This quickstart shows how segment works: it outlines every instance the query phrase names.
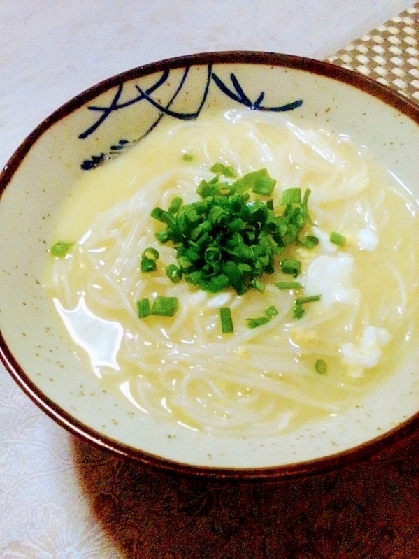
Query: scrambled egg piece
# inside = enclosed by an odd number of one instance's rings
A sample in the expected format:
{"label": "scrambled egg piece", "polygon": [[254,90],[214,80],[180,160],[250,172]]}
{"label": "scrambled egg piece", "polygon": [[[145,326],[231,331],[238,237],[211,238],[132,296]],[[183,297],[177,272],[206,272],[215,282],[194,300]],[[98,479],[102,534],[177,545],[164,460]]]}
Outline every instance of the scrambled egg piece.
{"label": "scrambled egg piece", "polygon": [[239,345],[236,352],[239,359],[243,359],[247,358],[249,353],[248,348],[244,345]]}
{"label": "scrambled egg piece", "polygon": [[365,328],[361,339],[358,346],[352,343],[345,343],[340,348],[343,357],[343,361],[348,367],[348,374],[353,377],[359,377],[363,375],[364,369],[369,369],[375,367],[378,363],[382,355],[381,348],[387,344],[390,340],[391,336],[385,329],[376,327],[368,324]]}
{"label": "scrambled egg piece", "polygon": [[315,350],[318,344],[317,331],[315,330],[306,330],[302,328],[298,327],[293,327],[290,332],[290,337],[291,343],[307,350]]}

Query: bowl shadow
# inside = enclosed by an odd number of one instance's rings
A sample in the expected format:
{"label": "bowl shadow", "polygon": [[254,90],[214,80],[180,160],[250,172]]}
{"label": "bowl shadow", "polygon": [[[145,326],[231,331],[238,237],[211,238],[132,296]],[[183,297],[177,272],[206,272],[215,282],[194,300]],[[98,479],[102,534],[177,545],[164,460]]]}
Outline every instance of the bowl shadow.
{"label": "bowl shadow", "polygon": [[72,452],[81,490],[88,502],[93,515],[122,556],[127,559],[240,558],[314,559],[323,558],[419,558],[419,432],[389,450],[366,461],[335,472],[298,480],[274,482],[245,482],[217,481],[155,471],[136,463],[117,458],[108,452],[73,436]]}

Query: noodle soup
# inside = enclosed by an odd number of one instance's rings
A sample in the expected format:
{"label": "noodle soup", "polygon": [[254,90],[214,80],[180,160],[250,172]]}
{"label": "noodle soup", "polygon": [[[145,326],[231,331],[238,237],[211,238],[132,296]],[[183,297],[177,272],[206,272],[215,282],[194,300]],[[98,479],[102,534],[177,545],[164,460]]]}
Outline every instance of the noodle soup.
{"label": "noodle soup", "polygon": [[[350,138],[299,126],[279,115],[235,110],[203,115],[196,122],[162,122],[154,132],[117,159],[87,173],[73,189],[61,210],[52,242],[62,241],[72,245],[64,258],[50,258],[45,286],[81,360],[85,360],[105,390],[128,399],[139,418],[143,415],[217,436],[257,436],[291,432],[303,424],[335,416],[360,404],[370,391],[391,374],[396,364],[417,340],[418,238],[417,202],[373,160],[367,150],[354,145]],[[277,181],[270,197],[277,212],[285,189],[310,190],[309,209],[311,220],[305,231],[318,240],[314,247],[296,246],[277,256],[274,272],[262,275],[263,290],[253,288],[240,295],[231,287],[212,294],[184,281],[173,283],[166,275],[167,266],[179,264],[172,243],[159,243],[155,236],[164,226],[149,215],[156,206],[166,211],[177,196],[187,205],[199,200],[197,190],[202,180],[211,181],[214,162],[231,167],[239,178],[263,168]],[[175,298],[179,308],[175,315],[138,317],[137,301],[158,296]],[[149,246],[158,251],[157,268],[149,273],[140,272],[140,257]],[[234,326],[233,333],[222,333],[219,309],[229,308]],[[296,279],[283,271],[280,263],[286,258],[300,263],[301,271]],[[273,306],[276,313],[258,327],[248,328],[248,319],[260,317]],[[308,297],[302,316],[295,316],[296,299]],[[300,288],[277,288],[290,280],[299,282]]]}

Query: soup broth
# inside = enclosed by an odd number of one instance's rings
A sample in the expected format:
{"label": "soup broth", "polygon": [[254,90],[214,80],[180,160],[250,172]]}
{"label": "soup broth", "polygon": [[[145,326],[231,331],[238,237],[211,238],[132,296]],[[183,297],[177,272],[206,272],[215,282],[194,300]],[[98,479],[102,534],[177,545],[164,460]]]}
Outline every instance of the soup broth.
{"label": "soup broth", "polygon": [[[104,389],[126,397],[141,414],[217,435],[236,434],[251,436],[289,431],[306,422],[338,414],[359,403],[379,382],[387,377],[417,338],[419,229],[416,202],[369,154],[346,137],[324,131],[302,128],[281,116],[252,111],[231,111],[203,116],[193,122],[163,121],[150,135],[116,159],[86,173],[62,206],[52,244],[59,240],[73,244],[64,258],[49,258],[46,287],[81,359],[86,359]],[[313,248],[293,247],[277,257],[274,273],[262,275],[263,292],[253,288],[241,295],[231,288],[210,294],[184,281],[174,283],[166,276],[166,266],[179,264],[172,243],[160,244],[155,235],[164,225],[149,215],[155,206],[167,210],[176,196],[186,204],[198,201],[197,186],[215,175],[209,170],[214,163],[232,166],[238,178],[264,167],[277,182],[271,196],[275,210],[279,209],[283,190],[296,187],[310,191],[309,210],[312,223],[306,231],[320,241]],[[180,305],[176,315],[138,317],[136,302],[147,297],[150,301],[162,295],[176,298]],[[159,252],[156,271],[140,272],[140,255],[150,246]],[[285,257],[301,262],[301,272],[296,279],[281,270],[281,262]],[[230,308],[235,331],[222,333],[219,308]],[[261,316],[273,305],[278,312],[264,324],[249,329],[247,319]],[[315,298],[304,304],[304,316],[295,317],[296,299],[301,296]],[[299,281],[301,288],[278,289],[278,282]],[[332,243],[330,233],[339,234]]]}

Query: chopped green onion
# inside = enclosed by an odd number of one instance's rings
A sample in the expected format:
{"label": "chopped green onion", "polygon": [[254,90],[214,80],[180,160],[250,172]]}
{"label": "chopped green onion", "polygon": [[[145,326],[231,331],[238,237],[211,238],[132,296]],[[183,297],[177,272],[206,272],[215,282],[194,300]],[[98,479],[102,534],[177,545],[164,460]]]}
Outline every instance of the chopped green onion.
{"label": "chopped green onion", "polygon": [[303,309],[301,304],[295,304],[294,308],[293,315],[295,319],[300,319],[303,317],[305,313],[305,309]]}
{"label": "chopped green onion", "polygon": [[154,315],[173,317],[177,310],[178,310],[179,302],[177,297],[157,296],[152,305],[150,314]]}
{"label": "chopped green onion", "polygon": [[136,302],[138,303],[137,304],[137,310],[138,318],[142,319],[150,315],[151,311],[150,300],[146,297]]}
{"label": "chopped green onion", "polygon": [[252,188],[253,193],[265,196],[270,196],[272,193],[276,183],[276,180],[270,177],[266,169],[262,169],[259,171],[255,172],[254,177],[254,184]]}
{"label": "chopped green onion", "polygon": [[301,240],[300,238],[298,244],[304,248],[310,250],[317,246],[319,244],[319,240],[316,236],[310,235],[304,235],[304,236]]}
{"label": "chopped green onion", "polygon": [[156,207],[151,211],[150,216],[157,220],[168,224],[169,226],[172,222],[172,218],[169,212],[166,211],[158,207]]}
{"label": "chopped green onion", "polygon": [[320,374],[324,374],[326,372],[327,368],[325,361],[322,359],[317,359],[315,363],[315,367],[316,371]]}
{"label": "chopped green onion", "polygon": [[300,274],[301,268],[301,262],[297,260],[289,259],[284,259],[281,264],[282,273],[291,274],[295,277],[296,277]]}
{"label": "chopped green onion", "polygon": [[166,266],[166,276],[175,284],[180,282],[182,278],[182,270],[177,266],[173,264]]}
{"label": "chopped green onion", "polygon": [[345,236],[344,236],[337,232],[333,231],[330,234],[330,241],[335,244],[339,246],[343,246],[345,243]]}
{"label": "chopped green onion", "polygon": [[225,165],[221,163],[215,163],[210,167],[210,171],[216,174],[220,174],[227,178],[232,178],[236,177],[236,174],[233,167],[230,165]]}
{"label": "chopped green onion", "polygon": [[260,316],[262,317],[254,318],[247,318],[246,320],[246,324],[249,329],[253,329],[269,322],[269,318],[265,316]]}
{"label": "chopped green onion", "polygon": [[285,189],[282,193],[280,206],[285,206],[289,204],[296,204],[300,205],[301,203],[301,189],[299,188],[287,188],[289,189]]}
{"label": "chopped green onion", "polygon": [[263,293],[265,289],[265,285],[259,280],[256,278],[250,282],[250,286],[256,289],[260,292]]}
{"label": "chopped green onion", "polygon": [[157,260],[159,258],[159,254],[158,250],[153,247],[149,247],[143,251],[143,257],[147,259],[153,260]]}
{"label": "chopped green onion", "polygon": [[264,315],[256,318],[246,318],[246,324],[249,329],[253,329],[260,326],[268,323],[274,316],[278,315],[278,311],[275,306],[272,305],[265,310]]}
{"label": "chopped green onion", "polygon": [[253,193],[265,196],[270,196],[272,193],[276,183],[276,180],[270,177],[266,168],[264,168],[257,171],[251,172],[238,179],[233,185],[235,192],[241,194],[245,192],[252,191]]}
{"label": "chopped green onion", "polygon": [[141,262],[140,266],[142,272],[150,272],[156,270],[157,266],[156,262],[159,257],[159,252],[153,247],[149,247],[143,251],[141,258]]}
{"label": "chopped green onion", "polygon": [[306,222],[312,225],[313,225],[313,223],[309,215],[308,208],[308,200],[311,193],[311,189],[307,188],[304,193],[302,204],[302,212],[305,218]]}
{"label": "chopped green onion", "polygon": [[162,230],[155,233],[155,235],[156,239],[162,244],[164,244],[170,240],[171,239],[170,232],[167,228]]}
{"label": "chopped green onion", "polygon": [[296,282],[292,282],[283,281],[275,283],[275,286],[279,288],[281,290],[287,290],[302,289],[303,287],[302,283]]}
{"label": "chopped green onion", "polygon": [[233,323],[230,308],[220,308],[220,317],[221,321],[222,333],[233,333]]}
{"label": "chopped green onion", "polygon": [[187,153],[183,153],[182,158],[183,161],[188,162],[192,161],[194,158],[192,154]]}
{"label": "chopped green onion", "polygon": [[296,299],[293,313],[294,318],[299,319],[303,317],[305,313],[305,309],[303,309],[303,305],[307,303],[312,302],[318,301],[321,299],[321,295],[314,295],[312,296],[308,296],[300,297]]}
{"label": "chopped green onion", "polygon": [[[264,196],[271,196],[276,181],[269,176],[267,169],[251,172],[234,181],[220,180],[221,175],[226,176],[232,173],[230,166],[216,162],[210,169],[216,174],[210,181],[202,180],[196,191],[201,199],[185,205],[179,197],[175,197],[167,210],[156,207],[149,214],[165,226],[154,234],[161,244],[171,242],[176,253],[177,269],[172,266],[165,272],[173,282],[183,279],[205,291],[215,293],[230,287],[242,296],[250,287],[264,292],[263,274],[273,274],[278,258],[288,247],[313,244],[312,237],[305,235],[301,241],[298,236],[309,221],[307,205],[309,190],[305,192],[302,202],[300,189],[291,189],[284,197],[294,201],[279,210],[274,208],[272,197],[266,201],[251,196],[250,192]],[[285,259],[282,263],[283,272],[296,276],[300,273],[301,264],[297,260]],[[155,261],[143,265],[149,271],[155,269]]]}
{"label": "chopped green onion", "polygon": [[65,256],[71,248],[73,246],[74,242],[69,242],[59,241],[52,246],[49,251],[52,256],[59,257],[61,258]]}
{"label": "chopped green onion", "polygon": [[182,198],[178,196],[174,197],[168,209],[168,212],[172,214],[177,213],[179,210],[183,202]]}
{"label": "chopped green onion", "polygon": [[270,305],[265,311],[265,316],[270,319],[277,315],[278,315],[278,311],[274,305]]}
{"label": "chopped green onion", "polygon": [[305,304],[305,303],[318,301],[321,299],[321,295],[319,294],[320,295],[305,296],[297,298],[296,303],[299,304]]}

